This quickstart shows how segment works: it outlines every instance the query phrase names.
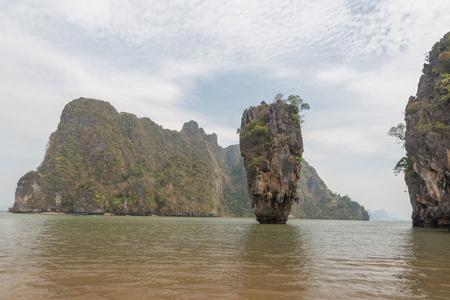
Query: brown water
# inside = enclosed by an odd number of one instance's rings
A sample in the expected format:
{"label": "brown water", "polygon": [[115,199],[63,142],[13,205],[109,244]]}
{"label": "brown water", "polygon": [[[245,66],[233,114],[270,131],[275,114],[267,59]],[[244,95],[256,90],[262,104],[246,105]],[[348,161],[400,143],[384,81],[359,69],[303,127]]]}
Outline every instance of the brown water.
{"label": "brown water", "polygon": [[180,218],[112,216],[28,215],[0,213],[0,299],[7,299],[393,299],[447,299],[450,294],[450,235],[449,231],[411,228],[410,222],[374,222],[307,220],[289,220],[287,225],[259,225],[254,219],[210,218]]}

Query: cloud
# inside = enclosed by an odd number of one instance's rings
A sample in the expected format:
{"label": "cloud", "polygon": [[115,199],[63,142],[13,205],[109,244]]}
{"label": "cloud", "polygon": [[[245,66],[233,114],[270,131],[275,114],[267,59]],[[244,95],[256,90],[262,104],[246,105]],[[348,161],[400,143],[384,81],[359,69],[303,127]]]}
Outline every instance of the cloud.
{"label": "cloud", "polygon": [[[354,127],[336,127],[323,130],[314,130],[308,133],[308,142],[310,143],[319,144],[330,152],[332,153],[341,152],[353,152],[367,154],[377,154],[383,151],[383,146],[378,140],[374,139],[374,130],[367,131],[365,130],[360,130]],[[335,155],[332,159],[336,159]],[[329,151],[334,150],[336,151]]]}
{"label": "cloud", "polygon": [[93,1],[88,4],[83,1],[70,2],[52,1],[46,9],[41,11],[37,8],[33,16],[43,13],[49,18],[49,23],[67,23],[93,37],[102,38],[106,36],[114,37],[147,59],[169,57],[178,60],[189,59],[222,65],[233,63],[255,64],[270,63],[287,67],[294,61],[297,65],[302,62],[302,53],[307,53],[319,60],[328,57],[324,51],[332,44],[336,54],[342,58],[351,51],[353,57],[369,54],[383,54],[382,48],[398,42],[391,39],[385,40],[386,29],[381,19],[385,15],[360,11],[346,1],[323,1],[312,3],[308,1],[292,3],[288,1],[202,1],[192,2],[188,5],[181,1],[161,2]]}
{"label": "cloud", "polygon": [[112,13],[111,12],[111,6],[112,2],[108,0],[97,0],[93,1],[87,0],[69,1],[51,0],[46,3],[52,9],[43,11],[48,17],[54,17],[54,13],[56,12],[58,17],[62,19],[62,21],[71,23],[77,27],[92,31],[97,31],[108,26],[111,22]]}
{"label": "cloud", "polygon": [[[422,6],[416,2],[405,6],[403,1],[383,1],[373,4],[351,1],[321,1],[317,2],[303,1],[292,3],[285,1],[199,1],[186,3],[181,1],[160,2],[126,1],[70,1],[51,1],[45,7],[35,6],[19,19],[27,30],[38,34],[39,38],[55,44],[55,28],[61,27],[75,32],[75,37],[80,36],[88,42],[104,47],[125,48],[133,54],[125,60],[125,64],[131,61],[143,67],[155,67],[155,61],[173,61],[175,65],[184,62],[207,65],[210,70],[218,71],[224,68],[271,68],[279,72],[268,72],[285,79],[301,72],[307,73],[311,71],[311,64],[344,65],[355,68],[361,65],[372,68],[391,55],[400,53],[410,46],[415,33],[430,30],[424,24],[433,16],[422,12]],[[80,47],[69,48],[72,37],[56,37],[68,39],[69,45],[62,45],[65,52],[78,51]],[[105,49],[92,47],[89,53],[100,57]],[[442,2],[433,1],[434,11],[444,11]],[[35,22],[40,23],[37,30],[32,28]],[[11,11],[17,13],[18,9],[11,5]],[[437,16],[446,19],[443,13]],[[117,63],[109,60],[108,64]]]}

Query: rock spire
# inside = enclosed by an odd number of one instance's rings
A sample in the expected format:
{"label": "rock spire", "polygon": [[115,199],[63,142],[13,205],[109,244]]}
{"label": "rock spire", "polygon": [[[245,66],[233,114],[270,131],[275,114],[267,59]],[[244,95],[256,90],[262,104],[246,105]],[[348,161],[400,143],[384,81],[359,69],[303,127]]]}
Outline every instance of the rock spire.
{"label": "rock spire", "polygon": [[303,146],[300,124],[300,118],[298,114],[298,106],[279,99],[271,105],[262,102],[258,107],[251,107],[244,111],[239,132],[240,136],[240,148],[244,161],[244,165],[247,172],[247,188],[253,209],[257,219],[261,224],[286,224],[292,203],[298,201],[297,190],[297,182],[299,178],[300,164],[302,158]]}

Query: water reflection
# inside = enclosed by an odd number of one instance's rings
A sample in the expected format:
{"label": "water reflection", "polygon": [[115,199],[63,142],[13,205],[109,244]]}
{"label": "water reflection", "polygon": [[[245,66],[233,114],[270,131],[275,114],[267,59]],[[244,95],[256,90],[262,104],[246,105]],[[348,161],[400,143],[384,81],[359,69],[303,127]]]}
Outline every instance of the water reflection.
{"label": "water reflection", "polygon": [[450,291],[447,281],[450,275],[450,234],[446,231],[410,227],[410,223],[290,220],[287,225],[260,225],[251,219],[122,217],[94,216],[85,217],[5,214],[0,216],[0,275],[2,297],[9,299],[131,299],[343,299],[404,299],[421,298],[446,299]]}
{"label": "water reflection", "polygon": [[426,298],[439,299],[447,299],[450,292],[450,284],[448,280],[450,276],[450,244],[450,234],[447,230],[439,229],[415,228],[410,228],[409,243],[410,247],[408,251],[411,255],[407,262],[407,267],[408,271],[403,274],[404,279],[412,283],[410,287],[411,291],[416,295]]}
{"label": "water reflection", "polygon": [[240,242],[243,246],[239,258],[239,295],[248,299],[261,299],[261,297],[273,297],[273,299],[288,299],[286,298],[298,299],[301,295],[307,281],[308,273],[304,269],[306,260],[308,256],[303,246],[303,239],[300,227],[288,225],[268,225],[252,224],[248,229]]}
{"label": "water reflection", "polygon": [[220,291],[230,289],[227,285],[235,276],[233,260],[235,253],[235,237],[241,231],[237,225],[230,228],[229,221],[225,224],[215,224],[209,219],[113,217],[87,217],[79,222],[69,220],[46,228],[47,234],[53,238],[41,241],[41,247],[45,249],[45,254],[42,258],[41,288],[47,288],[49,292],[81,299],[95,295],[112,299],[144,297],[160,298],[210,298],[220,295]]}
{"label": "water reflection", "polygon": [[329,299],[332,294],[341,299],[349,298],[380,299],[409,299],[415,296],[409,288],[411,282],[402,278],[401,275],[408,270],[408,261],[411,257],[408,244],[410,227],[403,224],[387,223],[340,221],[308,221],[302,226],[309,234],[307,243],[313,255],[310,255],[311,271],[310,289],[307,294],[313,297]]}
{"label": "water reflection", "polygon": [[41,254],[40,249],[36,245],[39,241],[42,230],[42,219],[32,215],[15,215],[4,213],[0,215],[0,281],[2,284],[0,288],[0,293],[1,297],[6,299],[25,298],[44,298],[47,293],[38,289],[33,289],[31,285],[40,280],[39,273],[40,267],[35,258]]}

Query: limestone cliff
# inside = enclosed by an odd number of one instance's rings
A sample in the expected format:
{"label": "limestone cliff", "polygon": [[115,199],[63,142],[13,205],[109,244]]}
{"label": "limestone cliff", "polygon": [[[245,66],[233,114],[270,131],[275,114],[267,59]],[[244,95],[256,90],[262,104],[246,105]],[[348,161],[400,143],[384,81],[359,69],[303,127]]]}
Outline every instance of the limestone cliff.
{"label": "limestone cliff", "polygon": [[258,221],[265,224],[282,224],[286,223],[293,202],[298,202],[297,187],[303,150],[303,145],[297,106],[279,100],[269,105],[263,102],[258,107],[251,107],[243,112],[240,130],[240,148],[244,161],[244,165],[247,171],[247,188],[255,215]]}
{"label": "limestone cliff", "polygon": [[234,184],[238,175],[232,172],[236,161],[230,162],[235,147],[223,148],[217,144],[217,135],[208,134],[193,121],[187,122],[180,132],[164,129],[147,118],[140,118],[128,113],[119,113],[107,102],[91,99],[80,98],[67,104],[62,113],[60,122],[56,131],[51,135],[43,162],[36,171],[30,171],[18,181],[13,212],[84,212],[92,214],[101,214],[108,212],[118,214],[148,215],[203,216],[228,215],[246,216],[251,212],[248,198],[239,193],[239,185]]}
{"label": "limestone cliff", "polygon": [[434,227],[450,227],[450,221],[450,95],[450,33],[447,33],[439,42],[434,45],[428,56],[428,63],[424,65],[423,74],[420,78],[416,97],[411,96],[406,108],[405,118],[406,124],[405,145],[409,164],[406,170],[405,177],[413,210],[412,214],[413,226]]}

